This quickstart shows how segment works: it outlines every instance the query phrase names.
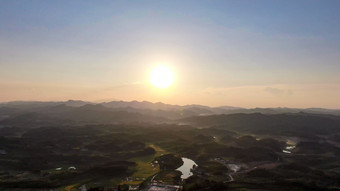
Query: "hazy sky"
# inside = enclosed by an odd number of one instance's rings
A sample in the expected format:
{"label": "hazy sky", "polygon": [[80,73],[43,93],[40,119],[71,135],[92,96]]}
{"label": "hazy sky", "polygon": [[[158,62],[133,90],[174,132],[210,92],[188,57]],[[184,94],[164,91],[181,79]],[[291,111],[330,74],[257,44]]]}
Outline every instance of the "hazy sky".
{"label": "hazy sky", "polygon": [[[0,0],[0,101],[25,100],[58,100],[79,99],[93,101],[121,100],[158,101],[175,104],[229,105],[247,107],[317,107],[340,108],[340,0],[306,0],[258,1],[254,0],[216,1],[79,1],[72,0],[62,1],[30,1]],[[175,83],[169,90],[158,90],[148,84],[149,69],[160,63],[164,63],[172,67],[176,76]]]}

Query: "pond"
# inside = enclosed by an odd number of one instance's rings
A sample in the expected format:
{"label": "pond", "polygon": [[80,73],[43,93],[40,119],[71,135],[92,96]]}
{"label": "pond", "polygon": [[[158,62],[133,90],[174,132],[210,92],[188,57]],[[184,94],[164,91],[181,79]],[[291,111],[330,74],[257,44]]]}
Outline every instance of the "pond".
{"label": "pond", "polygon": [[191,171],[192,167],[193,169],[193,165],[194,165],[198,166],[197,165],[193,160],[186,158],[183,157],[182,159],[184,163],[183,164],[182,166],[175,170],[181,171],[179,172],[182,172],[181,178],[183,179],[187,179],[189,177],[193,175]]}
{"label": "pond", "polygon": [[241,169],[241,165],[233,164],[228,164],[229,169],[234,172],[234,173],[239,171]]}

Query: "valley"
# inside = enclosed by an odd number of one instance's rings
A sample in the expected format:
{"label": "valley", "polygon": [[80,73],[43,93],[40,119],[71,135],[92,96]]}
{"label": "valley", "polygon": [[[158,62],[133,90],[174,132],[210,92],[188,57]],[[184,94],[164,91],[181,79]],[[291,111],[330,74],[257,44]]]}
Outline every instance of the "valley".
{"label": "valley", "polygon": [[[298,190],[339,190],[340,160],[339,136],[340,132],[340,117],[331,115],[301,113],[265,114],[258,113],[244,114],[228,114],[186,117],[178,119],[167,118],[163,120],[155,116],[145,116],[139,113],[117,111],[105,115],[101,112],[107,108],[88,106],[85,111],[80,110],[80,106],[72,108],[78,112],[63,118],[52,118],[55,106],[41,108],[50,112],[39,113],[40,108],[36,107],[30,111],[24,110],[20,113],[4,113],[10,117],[1,121],[2,126],[0,130],[1,157],[0,170],[0,187],[6,190],[24,189],[33,190],[55,189],[59,190],[107,190],[111,189],[130,190],[150,190],[158,188],[173,190],[238,190],[249,189],[272,190],[284,190],[289,187]],[[183,162],[190,159],[192,166],[187,166],[185,171],[190,174],[183,177],[179,169]],[[3,113],[9,110],[0,108]],[[50,116],[45,118],[40,115]]]}

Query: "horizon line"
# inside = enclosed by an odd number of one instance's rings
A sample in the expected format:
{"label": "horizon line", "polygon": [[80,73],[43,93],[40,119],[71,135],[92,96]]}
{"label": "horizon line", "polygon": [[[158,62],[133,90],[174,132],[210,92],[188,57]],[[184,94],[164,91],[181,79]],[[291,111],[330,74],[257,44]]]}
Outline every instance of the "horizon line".
{"label": "horizon line", "polygon": [[0,104],[6,104],[16,102],[39,102],[43,103],[52,102],[58,103],[57,102],[79,101],[84,102],[88,102],[92,104],[100,104],[112,102],[137,102],[139,103],[146,102],[154,104],[160,103],[162,104],[176,106],[202,106],[212,108],[229,107],[233,107],[237,109],[275,109],[279,108],[286,109],[299,109],[303,110],[310,109],[319,109],[336,110],[340,110],[340,108],[336,108],[316,107],[307,107],[303,108],[293,107],[279,106],[263,107],[259,106],[253,107],[244,107],[228,105],[213,106],[209,105],[198,104],[194,104],[196,103],[180,105],[182,104],[173,104],[165,103],[160,101],[156,102],[153,102],[145,100],[140,101],[138,100],[133,100],[129,101],[125,100],[117,100],[113,99],[109,101],[93,101],[77,99],[70,99],[66,100],[52,100],[48,101],[34,100],[18,100],[4,101],[0,101]]}

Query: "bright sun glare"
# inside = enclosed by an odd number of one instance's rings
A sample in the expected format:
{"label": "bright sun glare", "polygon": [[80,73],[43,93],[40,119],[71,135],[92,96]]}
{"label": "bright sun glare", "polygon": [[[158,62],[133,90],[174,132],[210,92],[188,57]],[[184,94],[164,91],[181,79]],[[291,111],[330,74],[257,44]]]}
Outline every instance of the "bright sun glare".
{"label": "bright sun glare", "polygon": [[153,68],[150,73],[150,83],[155,87],[161,89],[166,89],[170,87],[173,84],[174,80],[174,74],[173,70],[169,67],[165,65],[160,65]]}

